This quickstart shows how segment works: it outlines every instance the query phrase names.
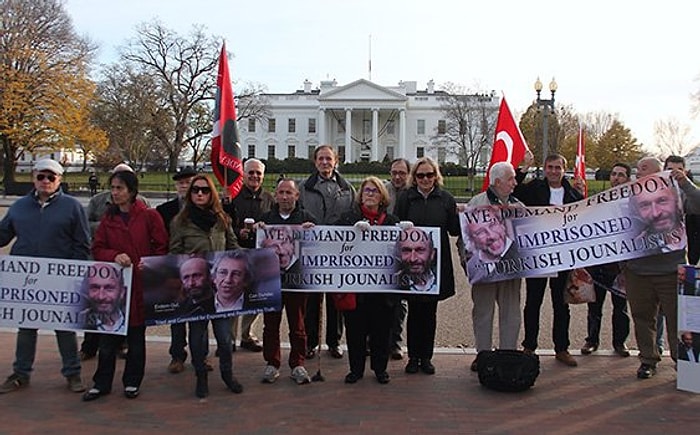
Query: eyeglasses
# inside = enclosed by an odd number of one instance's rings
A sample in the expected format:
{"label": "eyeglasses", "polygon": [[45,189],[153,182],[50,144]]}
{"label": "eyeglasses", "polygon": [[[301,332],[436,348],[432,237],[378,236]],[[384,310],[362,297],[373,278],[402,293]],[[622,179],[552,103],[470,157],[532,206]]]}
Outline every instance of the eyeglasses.
{"label": "eyeglasses", "polygon": [[379,189],[371,187],[364,187],[363,189],[363,193],[373,195],[378,193],[379,191]]}
{"label": "eyeglasses", "polygon": [[426,178],[431,179],[435,177],[436,173],[434,172],[429,172],[425,173],[416,173],[415,176],[418,179],[422,179]]}
{"label": "eyeglasses", "polygon": [[403,171],[390,171],[390,175],[393,176],[407,176],[408,174],[407,172]]}
{"label": "eyeglasses", "polygon": [[57,178],[56,175],[52,174],[44,174],[40,173],[36,175],[36,179],[39,181],[43,181],[44,179],[48,179],[49,182],[55,182]]}
{"label": "eyeglasses", "polygon": [[206,195],[211,194],[211,188],[207,186],[192,186],[191,192],[194,194],[198,194],[201,193]]}

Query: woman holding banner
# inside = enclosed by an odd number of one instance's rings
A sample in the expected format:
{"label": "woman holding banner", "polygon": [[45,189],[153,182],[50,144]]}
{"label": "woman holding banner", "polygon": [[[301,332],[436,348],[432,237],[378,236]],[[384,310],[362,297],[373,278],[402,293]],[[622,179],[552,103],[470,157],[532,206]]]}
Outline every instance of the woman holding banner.
{"label": "woman holding banner", "polygon": [[411,221],[415,226],[440,227],[440,272],[439,297],[424,295],[411,295],[408,300],[407,338],[409,361],[405,369],[406,373],[415,374],[420,370],[427,374],[435,374],[435,368],[431,362],[435,340],[437,304],[439,300],[445,300],[455,294],[454,276],[448,235],[460,236],[460,228],[455,199],[450,193],[442,189],[443,179],[437,163],[428,157],[423,157],[418,160],[411,170],[410,177],[411,187],[402,193],[397,200],[395,212],[401,221]]}
{"label": "woman holding banner", "polygon": [[[185,205],[171,224],[170,254],[197,254],[206,252],[231,250],[240,248],[232,229],[230,218],[223,210],[213,182],[206,175],[196,175],[192,180],[185,197]],[[220,369],[222,380],[231,391],[238,394],[243,391],[243,387],[232,374],[232,338],[231,331],[232,317],[225,317],[211,320],[214,333],[217,343]],[[206,348],[201,345],[207,341],[204,337],[208,332],[208,320],[189,321],[189,343],[197,379],[195,393],[198,398],[208,397],[208,372],[205,364]],[[208,268],[206,269],[207,282],[200,284],[209,287],[213,284]]]}
{"label": "woman holding banner", "polygon": [[[138,266],[143,256],[163,255],[167,253],[168,237],[166,229],[160,214],[154,209],[149,209],[140,201],[136,201],[138,190],[138,178],[132,171],[113,172],[109,180],[111,195],[111,204],[96,230],[92,246],[92,253],[95,260],[117,263],[123,267]],[[145,319],[143,297],[142,277],[138,267],[134,270],[132,280],[128,330],[126,338],[128,349],[124,371],[122,378],[125,397],[132,399],[138,397],[140,386],[144,376],[146,355],[145,342]],[[100,338],[97,370],[93,376],[94,386],[83,395],[83,401],[91,401],[111,392],[116,363],[116,357],[124,338],[118,335],[101,334]]]}
{"label": "woman holding banner", "polygon": [[[389,357],[391,329],[396,304],[399,304],[400,297],[389,293],[356,293],[356,309],[344,312],[350,371],[345,378],[345,383],[353,384],[363,377],[364,372],[367,347],[369,344],[371,367],[379,384],[388,384],[390,377],[386,370]],[[370,225],[394,225],[398,223],[398,219],[395,215],[387,213],[389,195],[381,180],[373,176],[364,179],[357,193],[351,210],[343,214],[337,224],[342,225],[353,225],[360,230],[369,230]]]}

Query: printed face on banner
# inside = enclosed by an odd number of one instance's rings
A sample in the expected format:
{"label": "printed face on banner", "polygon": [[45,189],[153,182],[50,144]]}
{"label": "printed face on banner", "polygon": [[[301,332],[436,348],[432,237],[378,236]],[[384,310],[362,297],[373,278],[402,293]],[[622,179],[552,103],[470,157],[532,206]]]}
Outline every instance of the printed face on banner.
{"label": "printed face on banner", "polygon": [[225,258],[218,262],[215,271],[214,283],[217,290],[217,294],[220,299],[231,300],[237,300],[243,293],[245,289],[247,272],[246,270],[247,266],[244,259]]}
{"label": "printed face on banner", "polygon": [[285,231],[286,234],[283,235],[279,238],[267,238],[263,240],[261,247],[273,249],[278,256],[281,270],[285,270],[289,268],[292,263],[292,261],[295,257],[295,245],[291,231]]}
{"label": "printed face on banner", "polygon": [[120,311],[124,300],[125,290],[121,278],[121,273],[113,267],[108,265],[100,265],[95,267],[96,275],[87,278],[87,296],[91,310],[95,313],[103,316],[112,314]]}
{"label": "printed face on banner", "polygon": [[422,230],[415,228],[410,228],[405,231],[402,240],[398,242],[398,245],[402,269],[409,274],[413,275],[424,274],[429,272],[435,257],[435,253],[429,236]]}
{"label": "printed face on banner", "polygon": [[211,292],[211,287],[208,263],[204,258],[193,258],[184,262],[180,268],[180,277],[182,282],[183,290],[186,296],[190,298],[202,298]]}
{"label": "printed face on banner", "polygon": [[497,260],[504,252],[506,248],[506,243],[507,231],[503,220],[498,215],[496,210],[487,209],[482,214],[483,220],[480,222],[471,223],[467,225],[467,230],[471,241],[477,250],[481,252],[481,256],[482,260]]}
{"label": "printed face on banner", "polygon": [[[631,204],[645,228],[647,233],[662,233],[671,231],[681,225],[681,213],[679,207],[678,196],[676,192],[670,188],[662,188],[664,187],[653,190],[644,190],[637,195],[631,198]],[[661,187],[663,182],[659,181]]]}

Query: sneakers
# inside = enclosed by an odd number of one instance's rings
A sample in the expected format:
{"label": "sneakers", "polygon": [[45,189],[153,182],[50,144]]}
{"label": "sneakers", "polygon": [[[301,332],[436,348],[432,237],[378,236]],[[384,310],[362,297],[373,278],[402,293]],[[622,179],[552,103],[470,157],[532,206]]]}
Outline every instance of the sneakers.
{"label": "sneakers", "polygon": [[78,374],[67,377],[68,388],[73,392],[78,393],[82,392],[86,390],[86,388],[83,384],[81,378],[79,374]]}
{"label": "sneakers", "polygon": [[279,370],[275,367],[271,365],[267,365],[264,370],[262,381],[264,383],[272,384],[273,383],[279,378]]}
{"label": "sneakers", "polygon": [[306,369],[302,366],[296,366],[292,371],[290,377],[295,381],[297,385],[301,385],[310,383],[311,379]]}
{"label": "sneakers", "polygon": [[14,374],[10,375],[2,385],[0,385],[0,394],[12,392],[28,386],[30,382],[29,378],[25,378],[17,374],[13,373]]}
{"label": "sneakers", "polygon": [[175,374],[183,372],[185,368],[184,363],[183,361],[176,359],[172,359],[167,368],[169,373]]}
{"label": "sneakers", "polygon": [[555,355],[556,360],[566,365],[571,367],[575,367],[578,365],[577,362],[569,352],[565,350],[565,351],[556,352],[556,357]]}
{"label": "sneakers", "polygon": [[637,378],[640,379],[648,379],[652,377],[656,374],[656,368],[654,365],[642,363],[638,369],[637,372]]}

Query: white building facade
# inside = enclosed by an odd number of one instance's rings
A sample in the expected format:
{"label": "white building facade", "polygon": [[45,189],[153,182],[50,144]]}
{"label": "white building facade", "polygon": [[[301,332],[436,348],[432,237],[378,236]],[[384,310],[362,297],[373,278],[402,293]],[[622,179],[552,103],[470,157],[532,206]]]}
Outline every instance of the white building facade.
{"label": "white building facade", "polygon": [[[379,161],[401,157],[413,161],[424,156],[429,156],[441,163],[448,162],[458,162],[458,158],[439,136],[445,132],[446,124],[443,106],[446,93],[435,90],[431,79],[425,90],[417,90],[416,82],[401,82],[395,87],[384,87],[363,78],[343,86],[338,86],[336,81],[322,81],[319,88],[312,89],[312,83],[306,79],[303,89],[290,94],[264,94],[271,114],[267,122],[260,122],[253,119],[244,119],[239,122],[240,142],[244,156],[264,159],[309,158],[318,145],[330,144],[337,150],[340,162]],[[490,97],[496,113],[501,100],[492,93]]]}

